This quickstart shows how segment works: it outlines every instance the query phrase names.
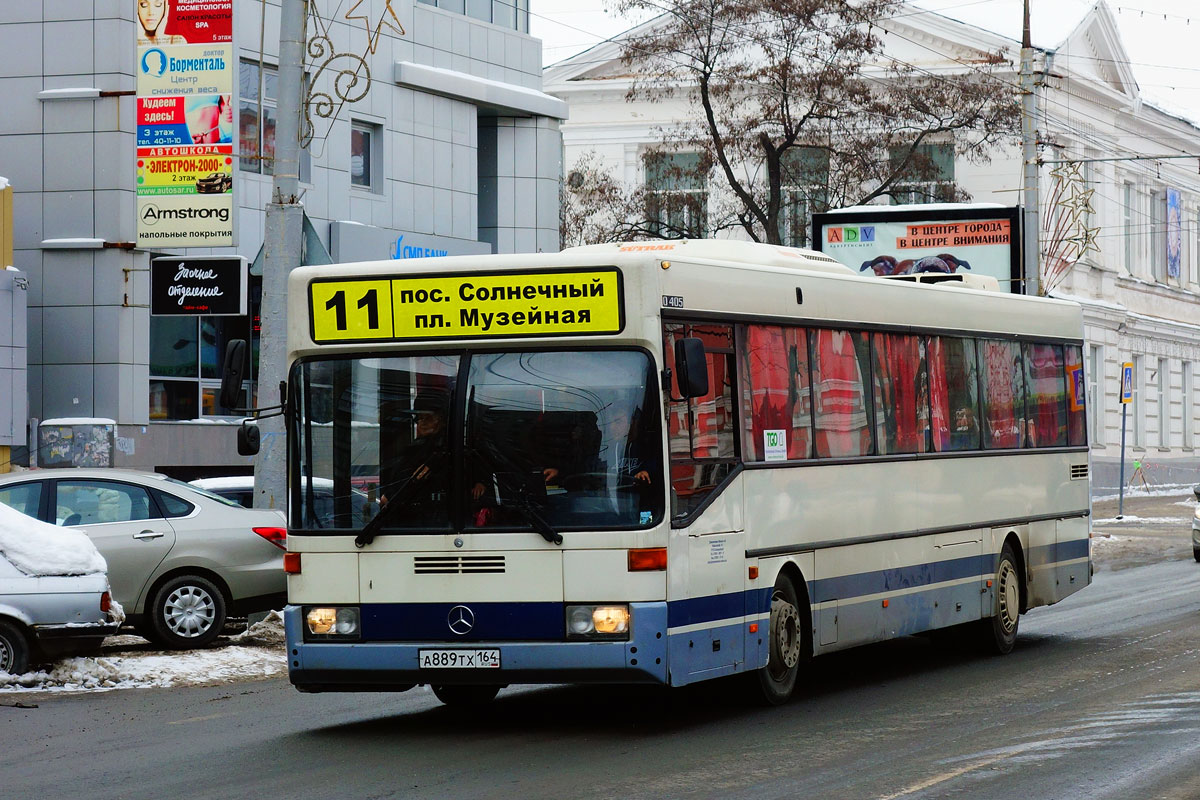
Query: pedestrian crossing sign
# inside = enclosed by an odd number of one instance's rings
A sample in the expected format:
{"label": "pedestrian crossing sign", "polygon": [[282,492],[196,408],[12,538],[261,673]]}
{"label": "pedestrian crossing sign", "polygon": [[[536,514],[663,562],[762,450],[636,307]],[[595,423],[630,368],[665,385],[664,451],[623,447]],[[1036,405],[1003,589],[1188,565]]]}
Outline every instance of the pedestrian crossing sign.
{"label": "pedestrian crossing sign", "polygon": [[1121,402],[1126,404],[1131,402],[1133,394],[1133,368],[1134,366],[1132,362],[1123,362],[1122,367],[1121,390]]}

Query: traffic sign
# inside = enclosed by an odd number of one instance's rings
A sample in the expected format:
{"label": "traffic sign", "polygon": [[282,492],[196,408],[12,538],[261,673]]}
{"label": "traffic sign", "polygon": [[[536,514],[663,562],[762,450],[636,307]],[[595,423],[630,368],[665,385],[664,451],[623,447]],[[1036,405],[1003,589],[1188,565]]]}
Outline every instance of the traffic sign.
{"label": "traffic sign", "polygon": [[1121,390],[1121,403],[1126,404],[1131,402],[1133,394],[1133,371],[1134,363],[1125,361],[1122,365]]}

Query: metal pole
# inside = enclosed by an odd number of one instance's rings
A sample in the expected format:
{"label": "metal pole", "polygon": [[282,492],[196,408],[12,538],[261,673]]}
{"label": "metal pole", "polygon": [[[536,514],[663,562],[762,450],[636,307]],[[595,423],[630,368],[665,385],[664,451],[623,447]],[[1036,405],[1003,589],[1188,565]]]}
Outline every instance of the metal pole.
{"label": "metal pole", "polygon": [[[272,199],[266,206],[258,385],[258,406],[269,406],[278,403],[278,387],[286,378],[286,295],[288,274],[300,263],[303,232],[303,208],[299,201],[300,121],[302,103],[303,65],[306,13],[306,0],[280,0],[280,42]],[[255,506],[286,509],[286,450],[282,418],[275,417],[261,422],[261,449],[255,461]]]}
{"label": "metal pole", "polygon": [[1029,295],[1041,294],[1040,278],[1039,215],[1039,167],[1037,161],[1037,131],[1036,127],[1037,97],[1033,71],[1033,52],[1030,33],[1030,0],[1024,0],[1023,36],[1021,54],[1020,79],[1022,115],[1022,148],[1024,169],[1023,186],[1024,200],[1023,237],[1025,293]]}
{"label": "metal pole", "polygon": [[1128,407],[1129,404],[1122,402],[1122,409],[1121,453],[1120,466],[1120,478],[1118,519],[1123,518],[1123,507],[1125,463],[1126,439],[1126,423]]}

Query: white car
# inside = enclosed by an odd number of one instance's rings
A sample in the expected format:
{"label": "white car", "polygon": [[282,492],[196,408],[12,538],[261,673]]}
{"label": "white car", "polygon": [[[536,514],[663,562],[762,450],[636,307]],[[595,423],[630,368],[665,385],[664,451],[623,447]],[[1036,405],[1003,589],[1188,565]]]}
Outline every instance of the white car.
{"label": "white car", "polygon": [[0,502],[57,527],[81,527],[107,561],[112,592],[141,636],[176,650],[206,646],[220,634],[227,616],[283,607],[287,594],[282,559],[287,540],[283,513],[266,509],[250,510],[217,495],[154,473],[112,469],[44,469],[0,476]]}
{"label": "white car", "polygon": [[122,619],[119,607],[112,604],[103,560],[87,537],[80,533],[58,530],[0,505],[0,672],[22,674],[34,663],[97,649],[106,636],[116,632]]}
{"label": "white car", "polygon": [[[253,508],[254,481],[253,476],[226,476],[192,480],[189,484],[237,502],[245,508]],[[319,527],[332,527],[335,514],[335,504],[334,485],[331,479],[317,477],[312,482],[314,497],[311,507],[315,516],[314,524]],[[353,486],[350,490],[351,496],[351,513],[354,517],[353,527],[360,527],[377,513],[379,507],[370,500],[368,494]]]}
{"label": "white car", "polygon": [[1197,506],[1194,512],[1192,522],[1192,540],[1193,554],[1196,561],[1200,563],[1200,483],[1192,490],[1197,499]]}

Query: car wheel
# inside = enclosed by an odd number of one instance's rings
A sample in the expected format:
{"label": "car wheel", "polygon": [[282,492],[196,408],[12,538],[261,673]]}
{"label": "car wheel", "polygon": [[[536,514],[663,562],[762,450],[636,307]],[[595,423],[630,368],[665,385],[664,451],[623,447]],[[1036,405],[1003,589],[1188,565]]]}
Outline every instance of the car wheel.
{"label": "car wheel", "polygon": [[22,674],[28,670],[30,652],[28,643],[22,631],[16,626],[6,621],[0,621],[0,672],[5,672],[15,675]]}
{"label": "car wheel", "polygon": [[1200,546],[1193,545],[1193,551],[1194,559],[1198,562],[1200,562]]}
{"label": "car wheel", "polygon": [[439,700],[447,706],[456,707],[466,707],[483,705],[492,701],[502,686],[496,685],[431,685],[432,691]]}
{"label": "car wheel", "polygon": [[782,574],[772,592],[769,626],[768,664],[757,671],[761,699],[770,705],[781,705],[789,699],[796,685],[801,663],[810,658],[811,648],[808,635],[808,626],[802,618],[796,592],[791,580]]}
{"label": "car wheel", "polygon": [[986,652],[1002,655],[1009,653],[1013,648],[1018,632],[1021,601],[1020,586],[1021,576],[1010,544],[1006,542],[1001,551],[995,579],[995,600],[992,617],[980,621],[982,644]]}
{"label": "car wheel", "polygon": [[171,649],[191,649],[203,647],[213,642],[222,631],[226,615],[225,601],[222,592],[208,579],[193,575],[182,575],[169,580],[156,592],[149,611],[151,628],[156,641]]}

